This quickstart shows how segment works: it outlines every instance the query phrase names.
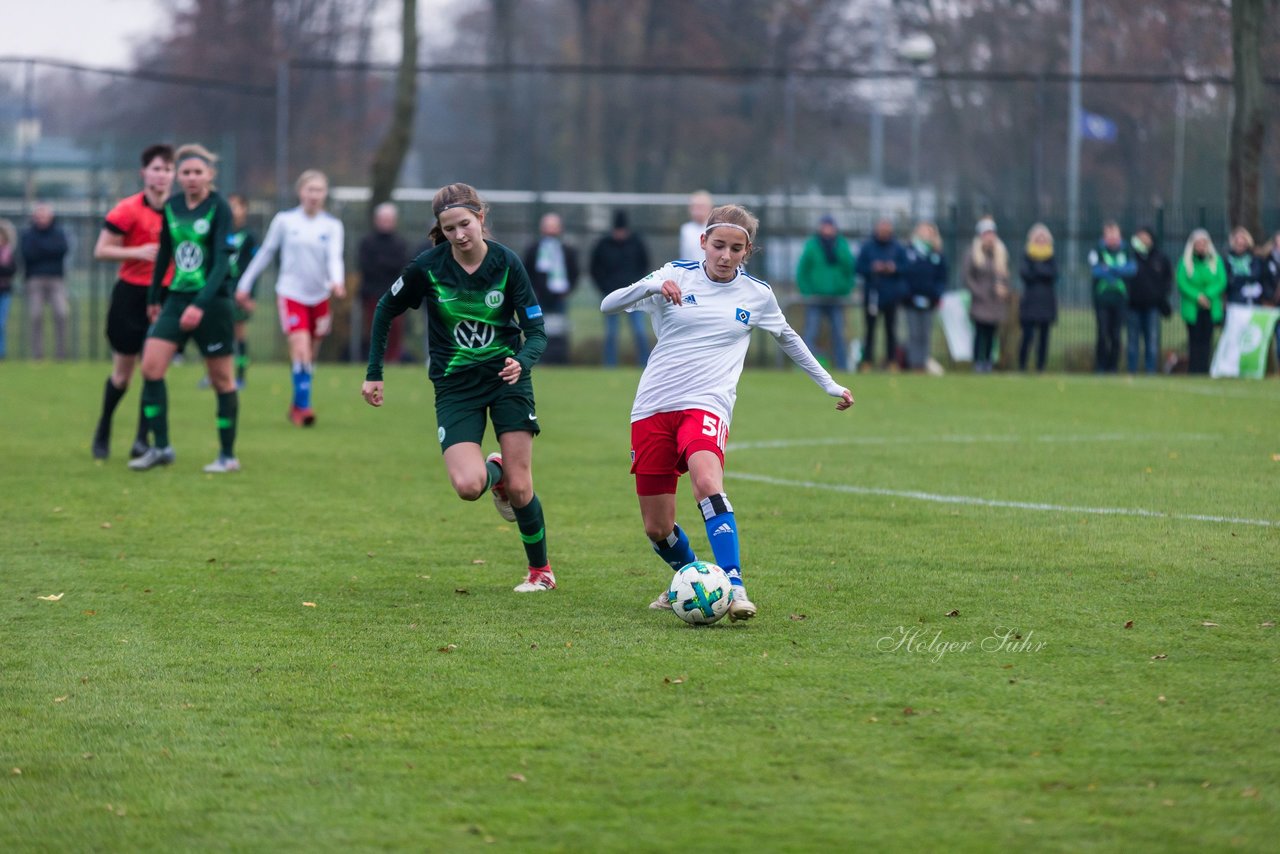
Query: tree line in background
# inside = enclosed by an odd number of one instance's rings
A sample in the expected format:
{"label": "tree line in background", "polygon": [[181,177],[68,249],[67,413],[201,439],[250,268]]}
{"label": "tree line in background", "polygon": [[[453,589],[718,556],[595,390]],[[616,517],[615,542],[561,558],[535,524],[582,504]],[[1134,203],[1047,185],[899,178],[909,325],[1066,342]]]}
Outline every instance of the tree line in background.
{"label": "tree line in background", "polygon": [[[372,62],[378,43],[402,44],[376,28],[396,25],[403,0],[192,0],[170,5],[171,24],[136,51],[137,71],[198,76],[256,88],[254,93],[119,81],[86,90],[52,81],[41,83],[47,132],[176,139],[234,140],[240,184],[261,193],[275,181],[276,80],[281,61],[290,61],[288,151],[293,170],[321,165],[340,183],[368,184],[377,152],[384,174],[403,155],[401,183],[431,186],[458,179],[501,188],[682,192],[701,185],[722,193],[800,191],[844,194],[852,177],[866,174],[872,144],[868,121],[873,99],[887,113],[885,179],[906,183],[907,114],[919,108],[923,123],[922,182],[965,209],[1017,209],[1031,218],[1062,207],[1068,127],[1068,3],[1052,0],[485,0],[417,4],[418,65],[441,70],[413,74],[412,125],[404,124],[406,82],[390,61]],[[1084,107],[1113,121],[1116,140],[1085,144],[1083,198],[1086,206],[1117,211],[1171,201],[1178,122],[1176,78],[1229,78],[1233,72],[1233,8],[1229,0],[1169,0],[1156,4],[1086,0],[1084,31],[1085,74],[1149,74],[1148,82],[1089,83]],[[1185,201],[1221,206],[1228,193],[1227,166],[1248,178],[1248,163],[1261,162],[1264,189],[1278,148],[1258,122],[1275,99],[1259,74],[1236,81],[1238,133],[1232,137],[1232,85],[1219,82],[1185,84]],[[1253,50],[1257,68],[1274,67],[1280,55],[1272,0],[1237,0],[1236,54]],[[938,49],[917,90],[895,48],[908,33],[930,34]],[[893,72],[891,80],[847,76],[849,70]],[[648,73],[611,73],[618,66],[643,67]],[[586,67],[584,73],[561,73],[547,66]]]}

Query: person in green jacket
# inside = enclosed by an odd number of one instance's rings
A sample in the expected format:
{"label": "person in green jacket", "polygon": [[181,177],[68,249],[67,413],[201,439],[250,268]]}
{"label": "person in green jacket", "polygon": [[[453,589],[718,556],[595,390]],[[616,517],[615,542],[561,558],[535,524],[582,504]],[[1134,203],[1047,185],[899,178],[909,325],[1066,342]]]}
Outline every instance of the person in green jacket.
{"label": "person in green jacket", "polygon": [[806,319],[803,337],[806,344],[813,353],[818,353],[816,340],[823,320],[829,324],[832,360],[839,370],[848,370],[847,353],[844,341],[844,311],[847,299],[855,284],[855,261],[848,243],[839,233],[834,218],[825,214],[820,220],[818,232],[806,242],[799,260],[797,272],[797,286],[806,303]]}
{"label": "person in green jacket", "polygon": [[1196,229],[1189,235],[1176,270],[1176,281],[1180,296],[1181,313],[1188,329],[1189,355],[1189,374],[1208,374],[1212,348],[1213,327],[1223,322],[1224,312],[1223,298],[1227,285],[1225,265],[1217,252],[1207,231],[1203,229]]}

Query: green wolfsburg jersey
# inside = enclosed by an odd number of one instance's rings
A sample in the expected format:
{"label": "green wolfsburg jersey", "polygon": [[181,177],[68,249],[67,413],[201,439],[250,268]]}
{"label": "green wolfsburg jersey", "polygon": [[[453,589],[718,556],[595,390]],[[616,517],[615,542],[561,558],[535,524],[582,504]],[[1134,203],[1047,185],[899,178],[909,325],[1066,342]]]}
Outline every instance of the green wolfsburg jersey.
{"label": "green wolfsburg jersey", "polygon": [[[226,232],[231,219],[229,207],[217,193],[212,193],[193,209],[188,208],[184,195],[179,193],[170,198],[164,208],[164,227],[161,232],[156,268],[162,272],[173,260],[174,272],[169,288],[170,293],[196,294],[195,303],[204,308],[218,295],[228,296]],[[154,277],[149,302],[159,302],[157,281]]]}
{"label": "green wolfsburg jersey", "polygon": [[[542,311],[533,292],[529,277],[516,253],[496,242],[487,240],[488,253],[478,269],[469,275],[454,259],[448,242],[426,251],[409,264],[380,302],[379,313],[390,312],[386,322],[408,309],[426,306],[431,380],[439,380],[475,366],[493,362],[499,370],[506,357],[516,357],[528,371],[541,353],[545,342]],[[369,379],[381,379],[383,349],[371,347]],[[522,333],[527,341],[522,348]]]}

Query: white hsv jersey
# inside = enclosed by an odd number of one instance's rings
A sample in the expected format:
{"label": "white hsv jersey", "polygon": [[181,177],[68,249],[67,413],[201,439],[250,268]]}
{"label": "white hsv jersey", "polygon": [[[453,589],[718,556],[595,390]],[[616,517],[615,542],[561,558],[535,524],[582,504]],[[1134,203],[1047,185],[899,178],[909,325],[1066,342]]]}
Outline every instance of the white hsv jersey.
{"label": "white hsv jersey", "polygon": [[324,211],[308,217],[300,206],[277,214],[273,219],[262,244],[238,283],[237,292],[248,293],[257,279],[279,252],[280,261],[276,287],[277,295],[305,305],[317,305],[330,297],[330,283],[345,282],[343,254],[344,229],[340,220]]}
{"label": "white hsv jersey", "polygon": [[[821,366],[788,323],[769,285],[740,269],[731,282],[715,282],[706,275],[700,261],[672,261],[630,287],[610,293],[601,305],[604,312],[643,311],[650,316],[657,340],[641,378],[631,413],[632,423],[660,412],[702,409],[717,415],[727,425],[731,420],[738,386],[753,329],[760,328],[772,334],[792,359],[829,394],[839,397],[844,391]],[[670,280],[679,286],[682,296],[681,305],[673,305],[660,294],[663,282]]]}

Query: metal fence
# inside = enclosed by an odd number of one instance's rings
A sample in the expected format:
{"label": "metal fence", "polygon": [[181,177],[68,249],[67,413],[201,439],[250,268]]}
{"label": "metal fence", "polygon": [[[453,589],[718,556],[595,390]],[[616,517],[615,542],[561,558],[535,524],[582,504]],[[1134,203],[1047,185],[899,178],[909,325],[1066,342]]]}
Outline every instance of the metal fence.
{"label": "metal fence", "polygon": [[[679,225],[687,218],[685,195],[496,191],[481,191],[492,206],[489,224],[494,238],[521,252],[536,240],[539,216],[549,210],[562,215],[566,242],[579,250],[584,270],[592,247],[608,230],[613,210],[627,210],[634,230],[646,240],[655,266],[677,255]],[[760,251],[749,264],[754,274],[769,281],[798,330],[802,324],[802,303],[793,280],[801,248],[822,215],[831,213],[856,249],[884,208],[845,197],[719,196],[717,202],[737,201],[750,207],[761,219]],[[58,202],[58,220],[71,239],[67,278],[71,309],[68,349],[72,359],[104,359],[110,356],[103,331],[116,265],[92,261],[92,250],[110,203],[105,199]],[[1075,246],[1058,242],[1059,263],[1070,270],[1066,253],[1074,250],[1080,257],[1072,273],[1065,274],[1059,284],[1060,319],[1051,334],[1050,365],[1054,369],[1090,370],[1095,336],[1088,275],[1082,258],[1093,241]],[[599,361],[604,325],[598,309],[600,295],[585,273],[570,301],[574,361],[587,364]],[[1203,209],[1197,218],[1172,225],[1170,211],[1157,207],[1130,212],[1125,230],[1144,224],[1155,227],[1164,251],[1173,259],[1180,255],[1187,230],[1203,224],[1212,230],[1223,222],[1222,210]],[[366,188],[334,187],[329,208],[345,222],[349,292],[357,292],[356,246],[367,230]],[[395,198],[401,210],[401,231],[413,249],[425,248],[432,219],[429,190],[401,190]],[[335,334],[321,354],[327,360],[362,359],[360,341],[349,330],[361,328],[358,300],[349,296],[335,307]],[[976,218],[950,207],[938,221],[954,287],[961,287],[960,262],[972,237]],[[284,359],[287,353],[274,316],[274,302],[260,299],[259,312],[250,326],[250,343],[256,359]],[[8,329],[10,359],[29,357],[31,334],[21,273],[17,279]],[[1015,271],[1030,218],[997,209],[993,211]],[[1176,314],[1162,325],[1164,349],[1178,352],[1185,348],[1185,328]],[[424,358],[422,318],[410,312],[406,348],[415,360]],[[262,235],[275,208],[266,201],[251,204],[250,226]],[[0,198],[0,214],[23,226],[23,200]],[[758,341],[750,356],[755,364],[778,362],[776,346]],[[849,332],[861,336],[860,289],[850,299]],[[1000,341],[1005,354],[1011,353],[1019,340],[1015,314]],[[934,356],[944,364],[950,362],[940,332],[935,337]],[[1100,235],[1102,220],[1086,223],[1081,234]],[[899,219],[899,236],[905,238],[912,224],[904,217]],[[46,317],[46,343],[54,341],[50,318]],[[1056,232],[1063,225],[1050,217],[1046,223]]]}

